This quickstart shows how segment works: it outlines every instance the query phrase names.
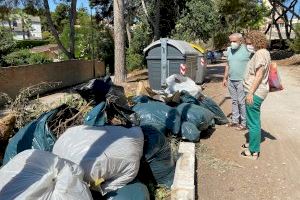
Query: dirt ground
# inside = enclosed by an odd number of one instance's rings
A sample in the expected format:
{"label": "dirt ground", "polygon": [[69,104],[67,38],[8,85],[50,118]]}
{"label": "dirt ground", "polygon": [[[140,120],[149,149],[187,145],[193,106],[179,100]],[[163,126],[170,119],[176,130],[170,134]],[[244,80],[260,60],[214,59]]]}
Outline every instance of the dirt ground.
{"label": "dirt ground", "polygon": [[[232,200],[241,199],[245,200],[268,199],[292,199],[290,200],[300,199],[300,100],[300,66],[284,66],[280,68],[280,73],[284,86],[284,91],[270,93],[264,102],[262,108],[262,132],[261,155],[259,159],[255,161],[239,156],[242,150],[240,146],[245,142],[247,136],[247,132],[242,132],[223,126],[217,126],[214,132],[201,140],[197,147],[197,153],[198,199],[205,200],[217,200],[221,199]],[[205,84],[205,88],[204,93],[212,97],[216,102],[220,104],[225,113],[230,117],[231,109],[231,102],[227,89],[222,87],[221,83],[224,66],[221,64],[217,64],[208,68],[209,76],[211,81]]]}

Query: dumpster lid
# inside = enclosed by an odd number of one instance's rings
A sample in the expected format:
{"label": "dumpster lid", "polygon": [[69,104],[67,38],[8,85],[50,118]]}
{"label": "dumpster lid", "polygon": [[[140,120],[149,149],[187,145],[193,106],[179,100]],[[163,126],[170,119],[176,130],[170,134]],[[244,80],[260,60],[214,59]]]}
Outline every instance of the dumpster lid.
{"label": "dumpster lid", "polygon": [[149,50],[153,48],[153,47],[161,44],[161,40],[167,40],[167,44],[171,45],[178,49],[181,53],[185,55],[190,54],[197,54],[201,53],[199,52],[192,47],[191,46],[190,44],[184,41],[180,40],[176,40],[165,38],[161,38],[161,39],[154,42],[149,45],[143,50],[144,54]]}

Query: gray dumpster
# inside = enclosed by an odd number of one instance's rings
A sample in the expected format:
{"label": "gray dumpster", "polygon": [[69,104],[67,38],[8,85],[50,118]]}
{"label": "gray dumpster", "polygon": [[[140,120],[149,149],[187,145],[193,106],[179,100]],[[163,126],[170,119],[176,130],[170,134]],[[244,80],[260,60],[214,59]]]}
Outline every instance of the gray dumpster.
{"label": "gray dumpster", "polygon": [[190,46],[190,44],[184,41],[165,38],[163,38],[154,42],[144,49],[144,53],[146,57],[148,70],[149,84],[152,89],[159,90],[166,87],[166,78],[173,74],[180,74],[180,64],[185,64],[187,67],[186,75],[196,82],[201,83],[203,80],[203,74],[206,70],[198,70],[201,62],[200,59],[204,60],[204,56],[201,53]]}

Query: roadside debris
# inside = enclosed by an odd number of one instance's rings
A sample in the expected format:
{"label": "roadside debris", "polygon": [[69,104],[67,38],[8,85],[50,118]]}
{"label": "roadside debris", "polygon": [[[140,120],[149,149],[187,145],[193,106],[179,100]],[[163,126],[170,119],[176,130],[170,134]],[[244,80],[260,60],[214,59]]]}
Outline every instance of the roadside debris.
{"label": "roadside debris", "polygon": [[[45,151],[54,153],[45,153],[45,158],[50,157],[60,163],[60,158],[68,160],[65,165],[74,165],[74,170],[83,170],[78,178],[80,183],[76,187],[81,187],[81,183],[87,183],[90,189],[98,192],[100,196],[109,199],[150,199],[149,191],[154,191],[159,185],[169,189],[173,183],[176,161],[178,156],[177,147],[173,141],[187,140],[195,143],[200,140],[201,132],[211,128],[216,124],[223,124],[229,122],[218,105],[211,99],[202,95],[200,87],[196,85],[194,81],[178,75],[167,78],[169,87],[164,91],[153,91],[141,81],[136,95],[130,98],[126,97],[123,87],[114,85],[109,77],[94,79],[85,84],[75,88],[82,98],[76,98],[72,99],[72,105],[63,104],[53,109],[49,107],[40,109],[39,112],[43,110],[39,117],[22,120],[22,125],[15,135],[10,139],[6,149],[3,162],[4,166],[13,165],[24,153],[33,152],[39,156]],[[0,121],[0,130],[12,131],[14,126],[2,126],[5,125],[14,124],[14,118],[10,118],[9,123]],[[82,188],[86,196],[79,199],[89,199],[89,190]],[[7,139],[14,134],[4,134],[0,133]],[[62,187],[64,191],[65,186],[56,185],[58,191]],[[49,159],[44,165],[52,166]],[[26,99],[26,107],[30,106]],[[6,188],[7,183],[1,186]],[[19,111],[28,109],[24,107]],[[15,173],[22,175],[21,171]],[[29,173],[34,172],[29,168]],[[77,105],[75,101],[81,101]]]}
{"label": "roadside debris", "polygon": [[16,116],[14,114],[10,114],[0,119],[0,141],[6,141],[10,138],[13,133],[14,126],[16,121]]}
{"label": "roadside debris", "polygon": [[168,94],[173,94],[178,91],[180,92],[184,90],[188,92],[191,95],[197,98],[199,97],[201,93],[201,89],[193,80],[188,77],[177,74],[173,74],[166,79],[166,83],[168,87],[166,88],[165,92]]}

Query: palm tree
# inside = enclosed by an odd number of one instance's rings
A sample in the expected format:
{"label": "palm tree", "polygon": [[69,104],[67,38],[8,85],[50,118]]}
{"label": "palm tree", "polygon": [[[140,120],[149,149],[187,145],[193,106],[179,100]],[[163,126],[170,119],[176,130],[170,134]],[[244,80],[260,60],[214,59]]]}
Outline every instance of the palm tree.
{"label": "palm tree", "polygon": [[30,32],[32,29],[32,23],[29,15],[28,15],[24,12],[22,10],[18,10],[16,14],[17,17],[21,20],[21,24],[22,30],[23,40],[25,40],[25,35],[27,34],[29,40],[30,36]]}

